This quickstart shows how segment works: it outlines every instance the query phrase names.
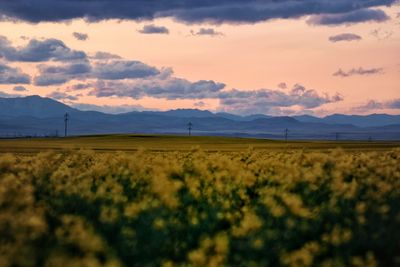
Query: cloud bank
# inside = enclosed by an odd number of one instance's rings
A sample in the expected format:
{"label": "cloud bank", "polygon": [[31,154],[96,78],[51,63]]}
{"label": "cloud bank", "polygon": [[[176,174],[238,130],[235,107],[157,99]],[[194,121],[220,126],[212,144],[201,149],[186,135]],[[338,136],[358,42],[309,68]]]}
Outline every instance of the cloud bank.
{"label": "cloud bank", "polygon": [[[60,88],[47,96],[52,98],[70,103],[76,103],[81,96],[93,96],[99,98],[129,98],[137,100],[145,98],[172,100],[191,100],[199,107],[204,106],[207,100],[218,100],[221,110],[244,114],[255,113],[269,113],[282,108],[296,107],[307,110],[313,109],[329,103],[343,101],[342,97],[338,94],[331,96],[319,93],[315,89],[310,89],[298,84],[289,89],[286,83],[281,83],[278,90],[262,88],[254,90],[228,89],[224,83],[206,79],[194,81],[176,77],[171,68],[158,68],[139,61],[123,59],[118,56],[105,52],[98,52],[91,56],[87,56],[84,52],[71,49],[59,40],[54,39],[38,40],[31,40],[27,45],[20,47],[14,47],[7,39],[2,38],[3,43],[0,47],[0,54],[4,56],[6,60],[14,62],[35,62],[37,69],[37,74],[33,79],[33,84],[37,86],[56,86]],[[0,83],[9,84],[31,84],[31,78],[26,74],[22,73],[20,69],[7,66],[6,64],[0,63]],[[346,75],[351,75],[355,72],[371,72],[361,68],[357,70],[352,70]],[[23,91],[21,87],[17,90]]]}
{"label": "cloud bank", "polygon": [[334,14],[325,14],[312,16],[307,22],[313,25],[326,25],[328,26],[346,24],[353,24],[363,22],[382,22],[386,21],[390,18],[384,11],[377,9],[361,9],[350,12],[346,13]]}
{"label": "cloud bank", "polygon": [[265,0],[216,0],[212,1],[206,0],[187,1],[173,0],[144,1],[140,0],[73,0],[35,0],[34,5],[31,0],[20,0],[16,1],[0,1],[0,17],[4,20],[21,20],[34,23],[46,21],[56,22],[80,18],[90,21],[97,21],[110,19],[145,20],[163,17],[170,17],[186,23],[200,23],[204,22],[219,23],[252,23],[279,18],[296,18],[308,15],[316,15],[309,21],[313,24],[328,24],[353,23],[371,20],[380,21],[387,18],[383,11],[368,8],[394,4],[396,0],[303,0],[281,0],[277,1]]}
{"label": "cloud bank", "polygon": [[0,84],[30,84],[31,80],[30,76],[29,75],[24,73],[18,68],[14,68],[0,62]]}

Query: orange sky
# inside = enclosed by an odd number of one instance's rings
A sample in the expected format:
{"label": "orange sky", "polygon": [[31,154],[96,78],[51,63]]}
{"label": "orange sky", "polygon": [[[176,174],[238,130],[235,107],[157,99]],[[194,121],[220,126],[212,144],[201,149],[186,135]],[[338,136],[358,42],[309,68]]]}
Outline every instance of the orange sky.
{"label": "orange sky", "polygon": [[[277,85],[284,81],[290,88],[295,84],[301,84],[320,93],[339,94],[343,96],[343,101],[323,105],[313,110],[316,115],[323,115],[333,113],[355,113],[353,108],[364,104],[371,100],[384,102],[400,98],[400,20],[397,16],[400,7],[382,8],[393,19],[382,23],[369,22],[345,26],[311,26],[306,23],[307,18],[269,21],[255,24],[233,25],[187,25],[175,22],[171,19],[160,19],[150,22],[121,21],[111,20],[94,23],[88,23],[81,20],[74,20],[68,23],[41,23],[37,24],[0,22],[0,34],[8,38],[15,45],[24,45],[27,41],[20,36],[32,38],[54,38],[62,40],[71,48],[91,53],[98,51],[107,51],[127,59],[138,60],[152,66],[173,68],[174,76],[192,81],[203,80],[212,80],[226,84],[228,89],[251,90],[265,88],[278,90]],[[172,100],[145,98],[137,100],[117,97],[99,98],[92,96],[81,96],[78,102],[102,105],[121,105],[125,104],[140,105],[146,108],[157,109],[192,108],[198,100]],[[360,67],[367,68],[383,68],[383,73],[367,76],[336,77],[331,75],[340,68],[347,70]],[[59,86],[39,87],[31,85],[24,86],[30,90],[23,94],[36,94],[44,96],[58,89],[62,91],[71,83]],[[361,41],[331,43],[328,39],[330,36],[343,33],[355,33],[363,37]],[[142,34],[137,31],[147,24],[163,25],[170,30],[170,34]],[[224,36],[194,36],[189,32],[202,27],[215,29]],[[36,74],[35,63],[11,63],[32,75]],[[216,110],[220,100],[202,100],[205,104],[204,109]],[[85,41],[79,41],[72,36],[73,32],[87,33],[90,37]],[[370,110],[366,113],[374,112],[400,114],[400,109],[383,109],[378,111]],[[15,85],[1,85],[1,92],[14,93],[12,89]],[[371,32],[378,29],[381,34],[380,38],[373,36]]]}

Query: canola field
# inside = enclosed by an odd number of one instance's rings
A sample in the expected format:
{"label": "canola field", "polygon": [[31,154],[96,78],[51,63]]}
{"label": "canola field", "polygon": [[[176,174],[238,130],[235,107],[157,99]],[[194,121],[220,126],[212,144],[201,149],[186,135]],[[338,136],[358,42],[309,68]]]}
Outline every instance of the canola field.
{"label": "canola field", "polygon": [[50,151],[28,154],[0,153],[0,266],[89,266],[310,266],[400,266],[400,152],[398,148],[373,151],[359,151],[336,149],[322,152],[297,149],[277,151],[251,149],[236,151],[208,152],[197,148],[185,151],[163,151],[155,153],[145,150],[105,153],[88,150]]}

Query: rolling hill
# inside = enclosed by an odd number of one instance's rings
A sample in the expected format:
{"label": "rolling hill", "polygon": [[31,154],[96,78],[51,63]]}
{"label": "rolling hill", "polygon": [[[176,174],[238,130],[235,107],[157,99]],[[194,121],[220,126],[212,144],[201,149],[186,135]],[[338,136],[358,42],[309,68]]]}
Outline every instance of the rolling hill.
{"label": "rolling hill", "polygon": [[193,122],[193,135],[217,135],[271,138],[283,138],[284,129],[289,129],[289,137],[295,139],[333,139],[338,138],[343,139],[378,139],[387,140],[400,139],[400,116],[381,114],[375,114],[367,116],[354,116],[337,114],[323,118],[319,118],[307,115],[290,117],[273,117],[260,114],[246,116],[242,116],[226,113],[215,113],[194,109],[179,109],[162,112],[156,111],[133,112],[118,114],[108,114],[95,111],[81,111],[49,98],[43,98],[39,96],[30,96],[17,98],[0,98],[0,136],[4,137],[21,136],[50,135],[60,134],[64,132],[64,122],[63,117],[66,112],[71,116],[68,126],[70,135],[117,133],[149,133],[172,134],[186,134],[188,121]]}

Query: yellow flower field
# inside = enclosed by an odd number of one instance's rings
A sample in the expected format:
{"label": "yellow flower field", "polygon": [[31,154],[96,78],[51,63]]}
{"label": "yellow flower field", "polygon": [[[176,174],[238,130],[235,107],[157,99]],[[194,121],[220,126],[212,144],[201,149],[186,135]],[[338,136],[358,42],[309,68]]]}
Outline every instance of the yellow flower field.
{"label": "yellow flower field", "polygon": [[0,156],[0,266],[244,266],[400,266],[400,150],[373,152],[346,152],[337,148],[329,153],[296,151],[268,152],[262,150],[239,152],[208,153],[195,149],[191,151],[153,153],[144,151],[125,153],[98,153],[86,150],[65,153],[45,152],[32,155],[5,154]]}

